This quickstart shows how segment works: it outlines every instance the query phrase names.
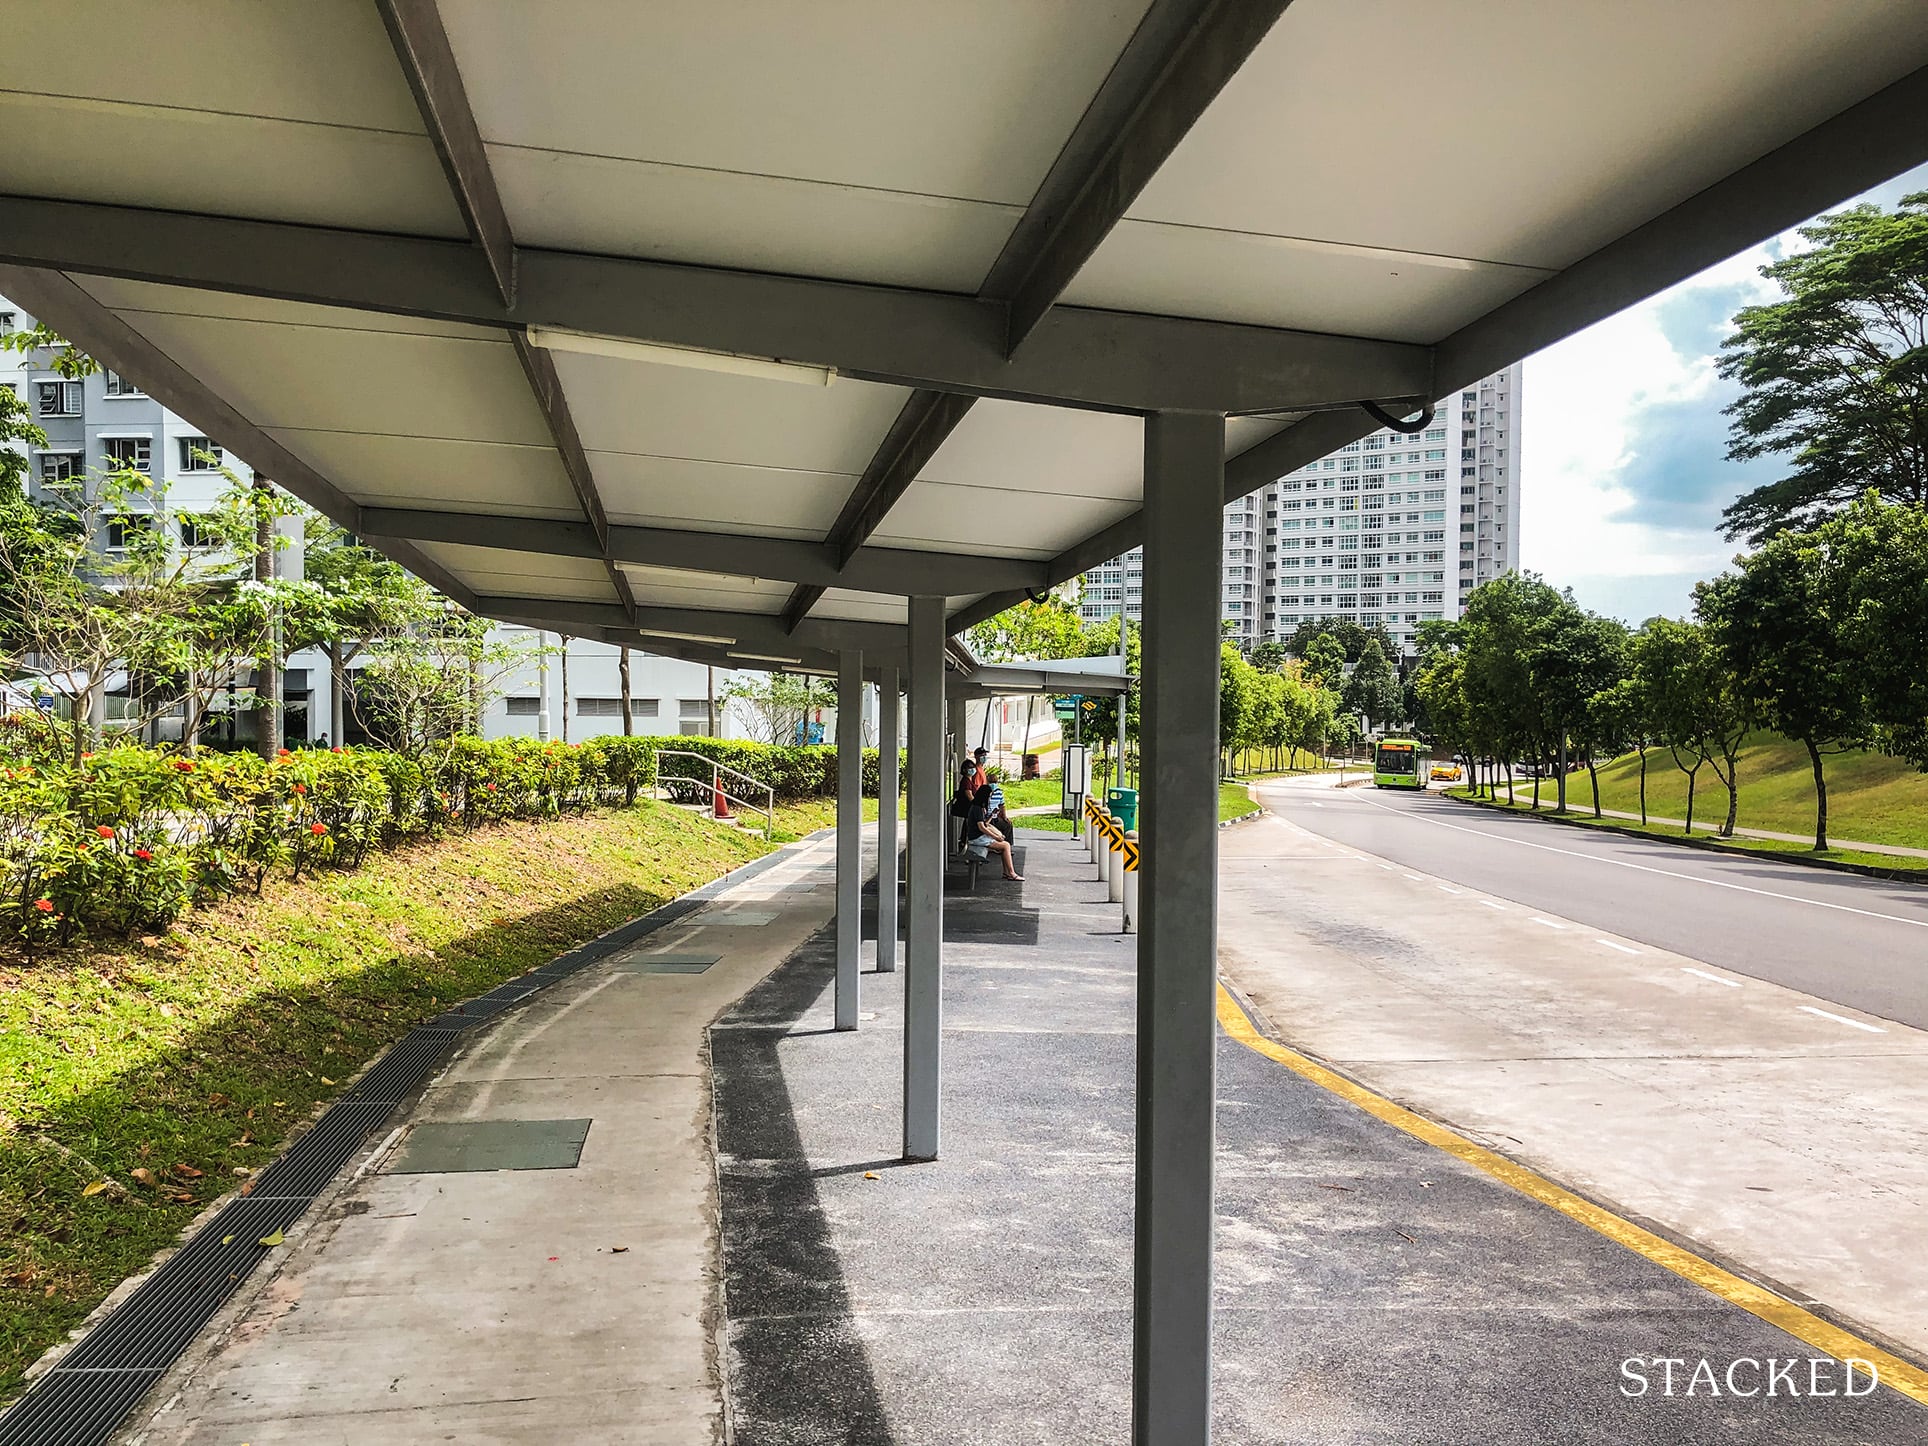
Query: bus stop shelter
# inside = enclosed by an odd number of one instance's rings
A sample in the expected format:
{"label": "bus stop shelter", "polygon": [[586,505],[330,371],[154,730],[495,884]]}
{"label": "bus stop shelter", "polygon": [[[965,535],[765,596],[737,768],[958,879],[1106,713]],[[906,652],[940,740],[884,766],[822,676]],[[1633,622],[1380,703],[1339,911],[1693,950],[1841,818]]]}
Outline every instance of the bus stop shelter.
{"label": "bus stop shelter", "polygon": [[[1928,11],[1915,0],[1623,0],[1615,5],[1302,0],[648,5],[357,0],[284,7],[200,0],[180,6],[15,6],[0,71],[0,288],[265,474],[483,615],[735,667],[801,668],[908,688],[910,772],[904,1154],[940,1152],[941,894],[947,638],[1136,545],[1145,546],[1142,766],[1147,804],[1139,965],[1133,1420],[1141,1443],[1206,1441],[1211,1384],[1217,687],[1222,504],[1464,386],[1928,158]],[[837,894],[856,913],[855,848]]]}

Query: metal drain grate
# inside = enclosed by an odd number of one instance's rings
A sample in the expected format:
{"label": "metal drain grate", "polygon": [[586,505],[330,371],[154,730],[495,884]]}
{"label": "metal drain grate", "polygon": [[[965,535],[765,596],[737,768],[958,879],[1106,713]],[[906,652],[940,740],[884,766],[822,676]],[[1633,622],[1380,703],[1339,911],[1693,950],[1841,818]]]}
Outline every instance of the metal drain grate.
{"label": "metal drain grate", "polygon": [[255,1266],[272,1251],[259,1240],[294,1223],[359,1147],[442,1061],[466,1031],[555,982],[680,919],[731,885],[762,872],[782,858],[774,853],[425,1023],[398,1042],[259,1178],[251,1195],[232,1201],[201,1228],[0,1417],[0,1446],[101,1446]]}
{"label": "metal drain grate", "polygon": [[94,1446],[109,1439],[121,1420],[163,1373],[158,1371],[55,1372],[41,1379],[13,1409],[0,1419],[0,1446]]}

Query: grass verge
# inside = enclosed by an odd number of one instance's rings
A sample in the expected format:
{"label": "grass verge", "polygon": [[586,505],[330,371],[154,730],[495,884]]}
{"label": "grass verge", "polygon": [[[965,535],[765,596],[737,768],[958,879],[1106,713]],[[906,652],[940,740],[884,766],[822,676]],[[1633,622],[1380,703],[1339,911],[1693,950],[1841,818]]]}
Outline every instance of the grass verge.
{"label": "grass verge", "polygon": [[1259,812],[1262,807],[1251,797],[1245,783],[1221,783],[1219,789],[1219,821],[1224,822]]}
{"label": "grass verge", "polygon": [[[1816,852],[1810,845],[1788,841],[1748,838],[1716,839],[1696,827],[1691,846],[1746,854],[1763,854],[1795,861],[1814,860],[1852,865],[1905,875],[1928,877],[1928,859],[1841,849]],[[1576,800],[1569,780],[1569,812],[1562,820],[1569,824],[1642,835],[1681,844],[1684,837],[1680,825],[1640,824],[1637,819],[1593,818],[1589,792],[1584,803]],[[1470,788],[1458,787],[1447,790],[1450,796],[1525,815],[1535,815],[1529,795],[1509,804],[1503,796],[1496,800],[1476,798]],[[1536,816],[1555,818],[1544,805]]]}
{"label": "grass verge", "polygon": [[270,1161],[288,1136],[386,1045],[451,1002],[480,993],[767,851],[760,836],[705,825],[670,806],[649,804],[548,822],[513,822],[374,858],[364,869],[286,884],[188,914],[167,935],[97,944],[27,961],[0,959],[0,1333],[0,1402],[17,1392],[25,1366],[79,1323],[118,1282],[142,1269],[210,1202]]}
{"label": "grass verge", "polygon": [[[1823,755],[1829,796],[1829,835],[1858,842],[1928,848],[1928,777],[1906,762],[1873,752],[1852,751]],[[1813,837],[1815,800],[1810,761],[1804,747],[1773,734],[1759,732],[1743,746],[1736,771],[1739,781],[1738,826]],[[1665,747],[1647,749],[1647,813],[1680,820],[1685,814],[1687,780]],[[1639,756],[1629,755],[1598,767],[1603,808],[1639,812]],[[1727,794],[1710,767],[1702,767],[1695,796],[1696,821],[1725,818]],[[1568,776],[1568,803],[1592,801],[1587,773],[1582,769]],[[1543,779],[1543,792],[1554,785]]]}

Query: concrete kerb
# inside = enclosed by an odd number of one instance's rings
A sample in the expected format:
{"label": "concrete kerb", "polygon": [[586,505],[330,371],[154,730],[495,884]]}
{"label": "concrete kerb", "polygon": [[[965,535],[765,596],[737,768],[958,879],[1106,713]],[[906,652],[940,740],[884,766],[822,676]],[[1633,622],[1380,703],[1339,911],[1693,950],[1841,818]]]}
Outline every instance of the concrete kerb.
{"label": "concrete kerb", "polygon": [[[528,980],[528,994],[474,1024],[496,1023],[560,980],[669,926],[727,890],[777,865],[790,851],[835,830],[826,827],[793,844],[783,845],[561,954],[503,984]],[[154,1255],[145,1269],[123,1281],[62,1341],[48,1348],[22,1373],[29,1387],[14,1404],[26,1400],[36,1383],[113,1315],[173,1256],[246,1191],[246,1183],[216,1198],[185,1227],[175,1243]],[[170,1378],[174,1364],[191,1355],[199,1359],[274,1277],[274,1270],[251,1269],[170,1363],[169,1370],[156,1378],[156,1385]],[[351,1158],[285,1231],[292,1242],[325,1217],[331,1203],[345,1185],[360,1177],[390,1146],[401,1131],[389,1130],[371,1150],[366,1137]],[[292,1131],[275,1157],[256,1170],[250,1179],[258,1179],[290,1152],[339,1104],[353,1101],[357,1086],[403,1041],[396,1040],[343,1082],[338,1094]],[[432,1083],[440,1064],[383,1123],[405,1114]],[[128,1410],[129,1418],[141,1409],[143,1397]],[[453,1005],[445,1014],[459,1010],[473,999]],[[450,1040],[449,1054],[456,1050],[458,1037]]]}
{"label": "concrete kerb", "polygon": [[1883,881],[1901,883],[1917,887],[1928,887],[1928,870],[1898,870],[1774,851],[1699,836],[1659,834],[1615,823],[1530,810],[1523,810],[1495,801],[1472,798],[1450,791],[1443,795],[1456,802],[1499,813],[1602,832],[1735,857],[1772,860],[1820,870],[1848,873]]}

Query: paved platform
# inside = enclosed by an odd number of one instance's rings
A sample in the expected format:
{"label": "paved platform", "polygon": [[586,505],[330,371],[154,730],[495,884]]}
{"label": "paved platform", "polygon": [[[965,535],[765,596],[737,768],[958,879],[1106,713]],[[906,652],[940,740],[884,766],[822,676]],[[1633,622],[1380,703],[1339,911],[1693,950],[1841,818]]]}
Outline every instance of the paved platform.
{"label": "paved platform", "polygon": [[[865,975],[864,1027],[856,1034],[830,1034],[831,943],[820,935],[728,1013],[714,1034],[732,1407],[739,1439],[759,1446],[1107,1442],[1128,1441],[1135,947],[1067,836],[1025,834],[1024,883],[947,903],[944,1158],[930,1165],[897,1164],[902,976]],[[1225,1037],[1220,1040],[1217,1410],[1220,1443],[1889,1443],[1928,1441],[1928,1411],[1884,1387],[1863,1398],[1735,1397],[1723,1389],[1730,1361],[1799,1359],[1803,1392],[1813,1348]],[[1646,1396],[1629,1398],[1631,1357],[1683,1359],[1671,1398],[1655,1365]],[[1722,1395],[1683,1395],[1703,1356],[1722,1377]]]}
{"label": "paved platform", "polygon": [[[1128,1440],[1135,942],[1066,834],[1020,833],[1024,884],[991,879],[947,900],[944,1159],[900,1164],[902,973],[865,972],[859,1031],[833,1031],[830,840],[806,842],[643,944],[571,976],[478,1035],[411,1109],[405,1129],[370,1151],[290,1235],[277,1269],[249,1282],[122,1435],[131,1446],[607,1443],[886,1446],[1115,1442]],[[1691,1397],[1624,1392],[1628,1357],[1802,1360],[1812,1349],[1226,1037],[1220,1043],[1218,1434],[1221,1443],[1896,1442],[1928,1440],[1928,1413],[1885,1388],[1857,1399]]]}

